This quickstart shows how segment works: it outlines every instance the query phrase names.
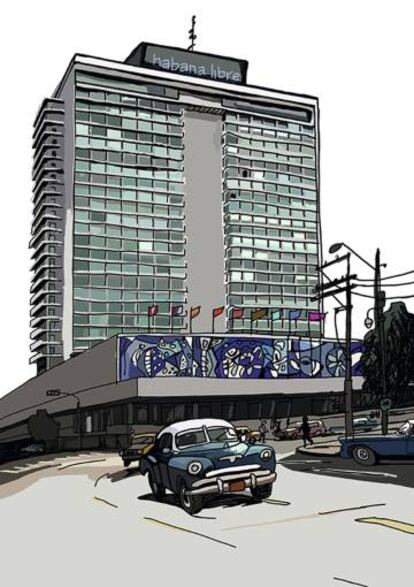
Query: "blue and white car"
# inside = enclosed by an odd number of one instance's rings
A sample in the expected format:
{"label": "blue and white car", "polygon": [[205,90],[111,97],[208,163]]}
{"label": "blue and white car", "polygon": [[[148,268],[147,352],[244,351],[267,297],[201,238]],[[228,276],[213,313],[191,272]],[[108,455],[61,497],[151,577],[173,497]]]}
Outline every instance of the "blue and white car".
{"label": "blue and white car", "polygon": [[196,419],[171,424],[158,433],[154,446],[140,461],[139,467],[142,474],[147,475],[152,493],[157,500],[162,500],[167,489],[177,495],[184,510],[193,515],[201,510],[207,498],[226,494],[239,493],[249,489],[253,499],[259,501],[270,496],[272,491],[272,485],[276,479],[276,456],[273,448],[259,443],[251,444],[240,441],[233,425],[222,419]]}
{"label": "blue and white car", "polygon": [[344,458],[353,458],[358,464],[370,466],[373,465],[381,458],[410,458],[414,459],[414,420],[408,420],[399,429],[396,434],[385,435],[378,435],[356,436],[353,438],[338,438],[341,445],[340,456]]}

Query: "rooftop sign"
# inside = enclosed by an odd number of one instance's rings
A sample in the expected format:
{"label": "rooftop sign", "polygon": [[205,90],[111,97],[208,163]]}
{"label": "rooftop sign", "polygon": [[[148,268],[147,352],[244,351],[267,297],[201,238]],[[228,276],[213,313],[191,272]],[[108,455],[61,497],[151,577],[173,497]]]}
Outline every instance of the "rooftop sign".
{"label": "rooftop sign", "polygon": [[246,78],[248,62],[244,60],[237,60],[237,59],[165,46],[156,45],[147,43],[141,43],[134,50],[125,61],[126,64],[169,72],[187,76],[191,76],[234,84],[246,84]]}

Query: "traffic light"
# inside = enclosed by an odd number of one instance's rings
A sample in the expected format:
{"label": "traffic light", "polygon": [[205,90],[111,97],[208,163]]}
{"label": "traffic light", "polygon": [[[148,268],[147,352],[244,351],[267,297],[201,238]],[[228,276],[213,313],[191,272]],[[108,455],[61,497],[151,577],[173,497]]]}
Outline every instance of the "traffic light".
{"label": "traffic light", "polygon": [[379,292],[378,290],[377,299],[378,307],[380,310],[384,309],[386,302],[386,295],[385,291],[380,290]]}

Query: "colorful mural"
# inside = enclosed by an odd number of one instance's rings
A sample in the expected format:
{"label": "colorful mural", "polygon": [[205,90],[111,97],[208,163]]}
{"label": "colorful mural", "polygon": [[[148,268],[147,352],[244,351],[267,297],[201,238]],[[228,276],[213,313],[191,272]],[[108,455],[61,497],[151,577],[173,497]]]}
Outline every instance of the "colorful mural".
{"label": "colorful mural", "polygon": [[[343,347],[338,342],[330,340],[229,336],[181,336],[142,335],[134,337],[120,336],[118,342],[118,358],[119,380],[144,377],[208,377],[226,379],[234,378],[255,379],[333,377],[343,377],[345,372],[345,355]],[[362,341],[352,341],[353,375],[360,375],[360,357],[362,350]]]}

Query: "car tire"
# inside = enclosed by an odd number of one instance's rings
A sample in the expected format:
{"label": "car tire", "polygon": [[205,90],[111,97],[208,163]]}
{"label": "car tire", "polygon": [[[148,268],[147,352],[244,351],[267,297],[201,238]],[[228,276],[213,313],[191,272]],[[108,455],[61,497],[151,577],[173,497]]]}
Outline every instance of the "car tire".
{"label": "car tire", "polygon": [[359,446],[355,446],[352,450],[352,456],[355,462],[361,465],[366,466],[372,466],[376,464],[377,458],[376,454],[371,448],[361,445]]}
{"label": "car tire", "polygon": [[269,485],[259,486],[261,487],[252,488],[251,491],[254,501],[260,502],[261,501],[270,497],[272,493],[272,484],[267,484]]}
{"label": "car tire", "polygon": [[250,437],[249,442],[248,440],[249,444],[255,444],[257,441],[258,440],[254,437]]}
{"label": "car tire", "polygon": [[131,463],[131,461],[127,460],[123,460],[123,464],[125,468],[129,467],[129,466]]}
{"label": "car tire", "polygon": [[152,472],[150,471],[148,474],[148,479],[151,490],[154,497],[157,501],[161,501],[165,496],[165,488],[156,482],[156,481]]}
{"label": "car tire", "polygon": [[179,493],[178,497],[179,497],[180,504],[182,508],[186,512],[191,515],[197,514],[202,509],[203,505],[203,500],[202,496],[192,495],[186,495],[187,487],[183,481],[180,486]]}

